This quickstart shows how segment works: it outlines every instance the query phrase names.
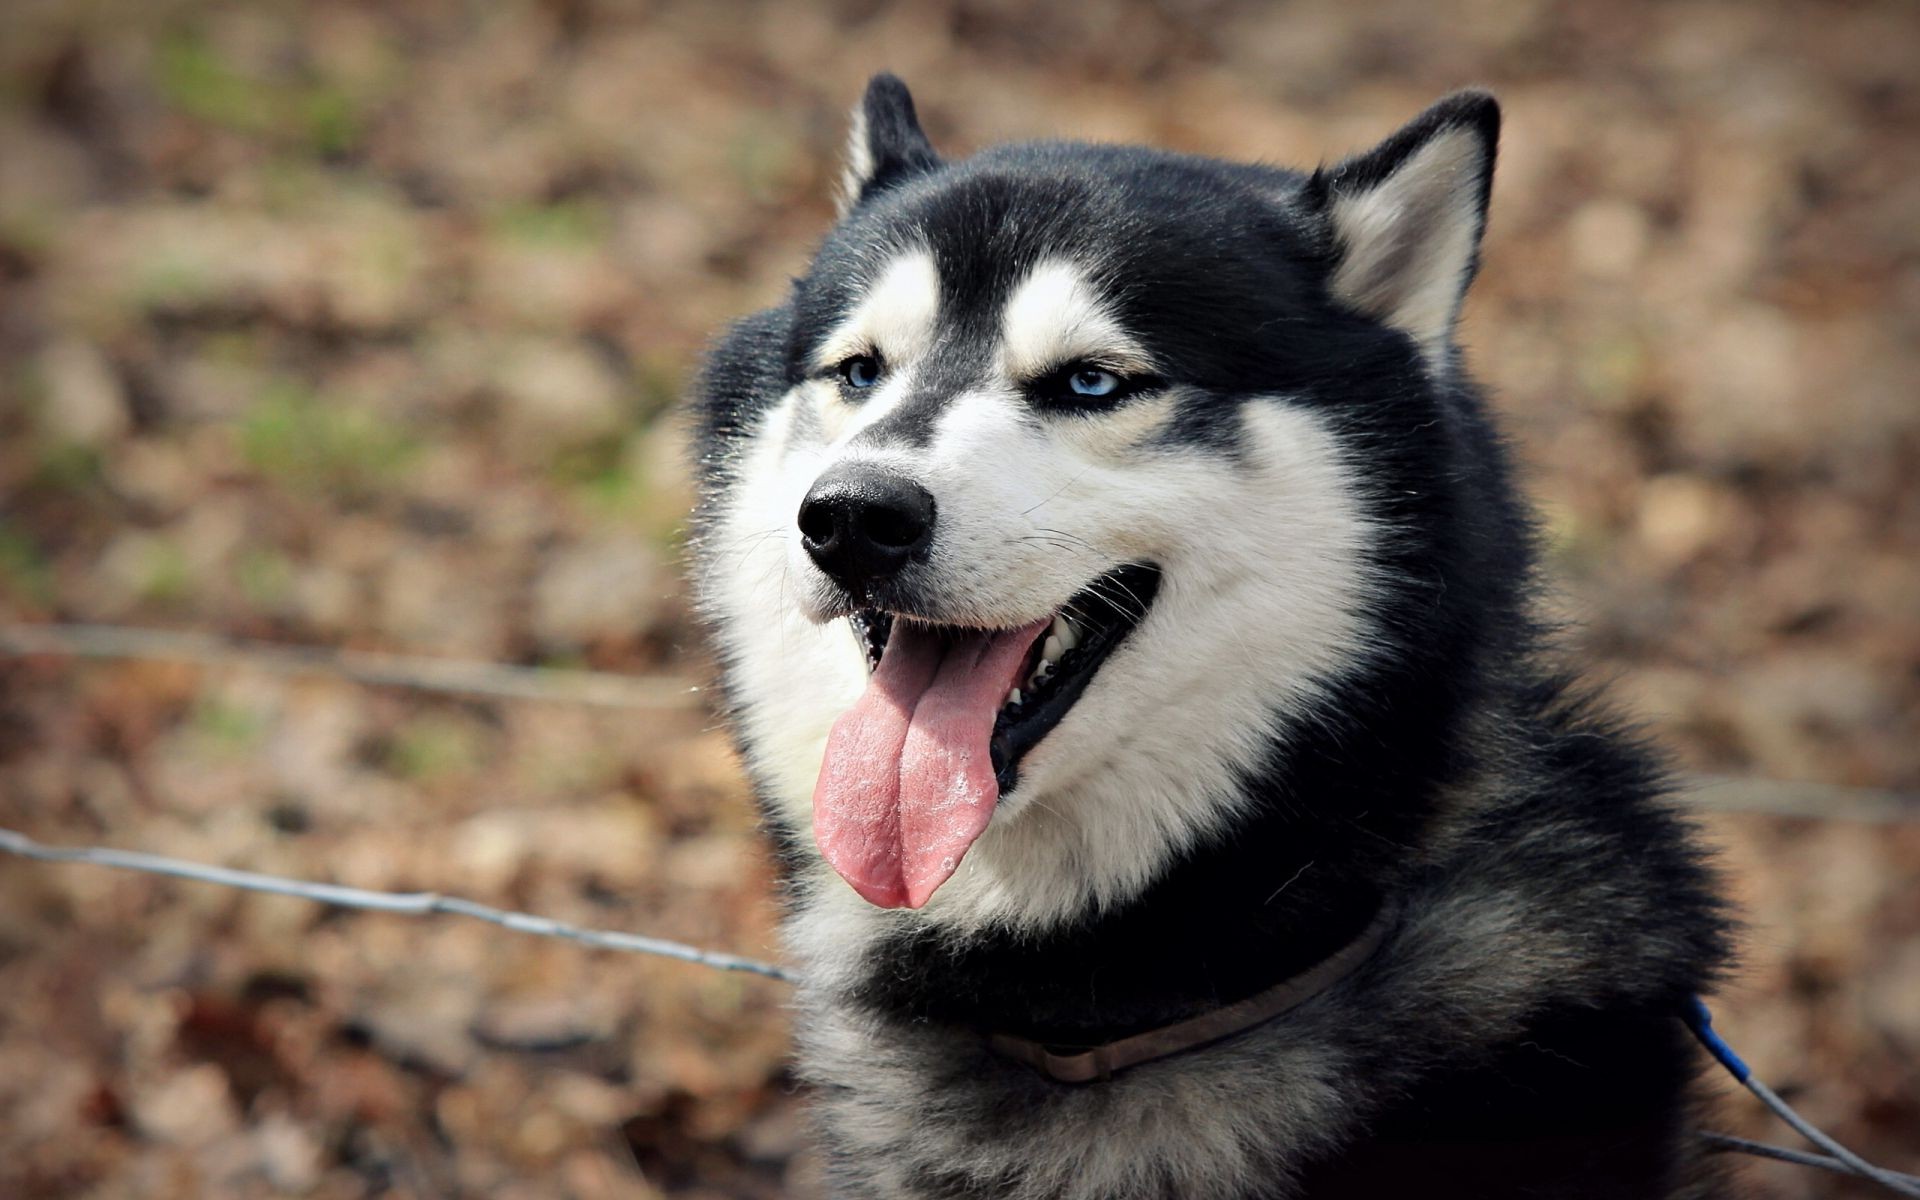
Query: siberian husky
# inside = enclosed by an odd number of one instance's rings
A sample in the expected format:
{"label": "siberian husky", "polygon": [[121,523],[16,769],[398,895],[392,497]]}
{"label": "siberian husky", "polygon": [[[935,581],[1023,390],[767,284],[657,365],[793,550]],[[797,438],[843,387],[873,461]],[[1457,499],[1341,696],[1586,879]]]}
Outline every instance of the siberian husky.
{"label": "siberian husky", "polygon": [[927,141],[905,86],[882,74],[855,111],[840,219],[787,297],[724,335],[698,385],[697,589],[714,632],[730,717],[779,855],[798,990],[796,1039],[835,1196],[881,1198],[1704,1197],[1722,1194],[1689,1127],[1697,1058],[1676,1014],[1726,960],[1727,925],[1691,831],[1668,806],[1654,761],[1554,665],[1530,610],[1532,535],[1502,446],[1453,338],[1486,221],[1500,110],[1479,91],[1445,98],[1369,152],[1308,173],[1124,146],[1054,142],[1001,146],[949,163]]}

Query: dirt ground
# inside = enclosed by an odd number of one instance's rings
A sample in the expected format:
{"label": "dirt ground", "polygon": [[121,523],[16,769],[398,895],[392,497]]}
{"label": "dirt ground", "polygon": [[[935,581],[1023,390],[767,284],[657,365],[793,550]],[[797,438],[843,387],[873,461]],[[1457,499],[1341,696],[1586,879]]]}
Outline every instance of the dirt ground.
{"label": "dirt ground", "polygon": [[[687,488],[670,411],[705,337],[778,294],[827,223],[845,110],[873,69],[905,75],[937,142],[954,153],[1002,139],[1064,134],[1307,165],[1364,146],[1453,86],[1491,84],[1508,111],[1486,259],[1463,335],[1527,462],[1570,640],[1693,774],[1920,792],[1920,20],[1909,3],[1265,3],[1187,0],[1081,7],[970,0],[924,3],[62,3],[16,0],[0,9],[0,617],[86,621],[696,680],[706,669],[678,579]],[[773,1197],[811,1194],[779,983],[520,936],[463,920],[354,915],[189,883],[0,860],[0,1194],[9,1197]],[[100,843],[373,888],[439,890],[584,923],[777,956],[764,859],[738,771],[700,700],[648,709],[447,697],[266,671],[40,657],[0,660],[0,824],[54,843]],[[1705,819],[1750,924],[1738,979],[1716,1005],[1721,1026],[1765,1078],[1843,1140],[1890,1166],[1920,1172],[1920,816],[1885,821],[1712,812]],[[1753,1165],[1747,1194],[1777,1200],[1873,1194],[1801,1168]],[[1719,1126],[1787,1143],[1792,1136],[1729,1090]]]}

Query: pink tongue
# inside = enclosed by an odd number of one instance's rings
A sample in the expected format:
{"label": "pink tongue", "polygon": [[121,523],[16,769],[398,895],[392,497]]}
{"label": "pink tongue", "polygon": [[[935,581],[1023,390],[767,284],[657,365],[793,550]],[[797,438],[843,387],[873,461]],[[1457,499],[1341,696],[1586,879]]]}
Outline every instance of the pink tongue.
{"label": "pink tongue", "polygon": [[832,727],[813,798],[816,842],[827,861],[863,898],[880,907],[919,907],[954,873],[963,855],[988,824],[999,796],[988,744],[999,706],[1018,678],[1028,652],[1045,621],[1018,630],[942,637],[922,627],[896,622],[881,661],[862,696]]}

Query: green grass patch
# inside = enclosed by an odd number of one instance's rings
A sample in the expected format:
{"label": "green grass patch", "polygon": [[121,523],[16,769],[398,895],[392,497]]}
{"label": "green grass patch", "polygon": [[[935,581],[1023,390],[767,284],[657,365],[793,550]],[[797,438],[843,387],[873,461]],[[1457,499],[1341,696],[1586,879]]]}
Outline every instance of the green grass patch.
{"label": "green grass patch", "polygon": [[292,564],[284,554],[272,549],[249,549],[240,556],[235,566],[234,580],[249,605],[257,611],[276,611],[285,606],[293,591],[294,573]]}
{"label": "green grass patch", "polygon": [[60,440],[43,442],[36,449],[31,485],[37,488],[66,494],[97,493],[103,485],[104,469],[100,451],[92,446],[77,442]]}
{"label": "green grass patch", "polygon": [[607,434],[562,448],[547,463],[547,474],[574,500],[594,516],[628,525],[645,523],[654,510],[658,498],[641,466],[636,434]]}
{"label": "green grass patch", "polygon": [[397,730],[383,748],[380,765],[390,773],[415,783],[430,783],[470,772],[478,765],[480,756],[479,740],[470,725],[443,715],[425,714],[410,721]]}
{"label": "green grass patch", "polygon": [[677,554],[685,516],[679,496],[662,492],[648,470],[644,431],[605,435],[575,443],[556,452],[545,464],[546,474],[585,515],[643,537],[670,554]]}
{"label": "green grass patch", "polygon": [[25,534],[0,522],[0,589],[13,599],[38,607],[46,607],[53,602],[54,592],[51,568],[36,543]]}
{"label": "green grass patch", "polygon": [[298,490],[362,496],[380,491],[419,452],[417,442],[404,430],[367,410],[328,400],[298,386],[285,382],[268,388],[243,416],[239,426],[240,453],[253,468],[273,481]]}
{"label": "green grass patch", "polygon": [[345,153],[358,143],[364,132],[364,118],[353,96],[344,89],[325,84],[315,84],[298,97],[297,108],[305,140],[312,148],[323,154],[336,155]]}
{"label": "green grass patch", "polygon": [[180,113],[204,121],[245,132],[260,133],[269,130],[279,100],[273,87],[235,71],[197,31],[182,30],[162,39],[156,61],[156,81],[165,100]]}
{"label": "green grass patch", "polygon": [[266,722],[258,712],[213,695],[202,695],[189,714],[188,723],[193,733],[207,745],[225,754],[238,756],[249,752],[259,744],[266,730]]}
{"label": "green grass patch", "polygon": [[252,136],[280,140],[323,155],[337,155],[352,149],[364,136],[370,98],[364,85],[358,90],[337,81],[315,77],[310,70],[296,69],[289,78],[262,78],[234,67],[197,29],[179,29],[161,40],[156,61],[156,81],[162,97],[174,110],[199,121]]}
{"label": "green grass patch", "polygon": [[602,244],[611,233],[611,216],[604,204],[584,197],[545,204],[514,204],[504,206],[492,212],[489,223],[491,232],[503,239],[545,249],[588,249]]}
{"label": "green grass patch", "polygon": [[556,482],[571,487],[593,487],[627,474],[628,438],[622,433],[609,433],[573,442],[556,449],[547,462],[547,475]]}
{"label": "green grass patch", "polygon": [[179,606],[191,599],[196,589],[186,554],[181,547],[172,541],[156,538],[146,547],[138,583],[138,594],[142,600],[160,605]]}

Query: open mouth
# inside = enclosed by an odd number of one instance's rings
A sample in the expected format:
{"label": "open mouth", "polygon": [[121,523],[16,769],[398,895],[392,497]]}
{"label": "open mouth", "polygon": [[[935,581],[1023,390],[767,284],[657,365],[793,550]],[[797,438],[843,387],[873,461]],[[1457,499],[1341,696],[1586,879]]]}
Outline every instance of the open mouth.
{"label": "open mouth", "polygon": [[[1017,786],[1019,761],[1053,729],[1078,699],[1103,662],[1145,616],[1157,592],[1160,574],[1153,566],[1131,564],[1098,578],[1068,601],[1030,645],[1017,685],[1008,691],[996,715],[990,744],[991,764],[1002,796]],[[866,651],[870,672],[878,669],[895,623],[893,613],[865,608],[848,618]],[[936,632],[949,637],[961,636],[963,630],[936,628]]]}
{"label": "open mouth", "polygon": [[849,618],[867,650],[871,675],[864,694],[831,728],[814,797],[815,839],[827,861],[864,897],[877,905],[919,907],[957,868],[960,858],[988,824],[1000,796],[1016,786],[1020,761],[1072,708],[1107,658],[1143,620],[1157,593],[1160,575],[1155,567],[1133,563],[1093,581],[1051,617],[1016,629],[990,630],[932,624],[880,610],[861,610]]}

